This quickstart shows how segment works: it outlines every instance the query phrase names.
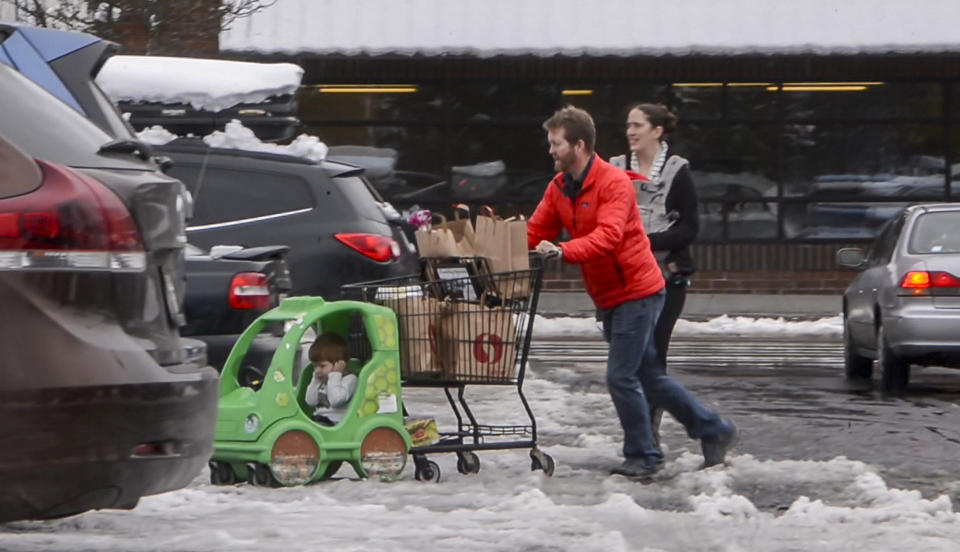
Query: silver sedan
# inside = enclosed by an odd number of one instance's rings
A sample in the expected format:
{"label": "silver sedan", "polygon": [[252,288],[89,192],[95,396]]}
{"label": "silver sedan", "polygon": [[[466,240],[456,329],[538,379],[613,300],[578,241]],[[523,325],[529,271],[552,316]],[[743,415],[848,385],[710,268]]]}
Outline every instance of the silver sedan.
{"label": "silver sedan", "polygon": [[848,378],[871,378],[874,359],[880,370],[882,391],[903,393],[909,380],[910,365],[933,365],[960,368],[960,204],[921,204],[909,206],[887,223],[867,253],[858,248],[844,248],[837,252],[837,264],[862,271],[843,293],[845,372]]}

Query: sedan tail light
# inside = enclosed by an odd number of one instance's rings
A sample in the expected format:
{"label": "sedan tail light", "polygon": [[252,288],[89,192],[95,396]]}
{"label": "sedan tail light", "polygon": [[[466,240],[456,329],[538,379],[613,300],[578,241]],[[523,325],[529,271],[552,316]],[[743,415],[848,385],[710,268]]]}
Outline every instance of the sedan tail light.
{"label": "sedan tail light", "polygon": [[103,184],[67,168],[38,161],[44,175],[43,183],[38,189],[24,195],[0,200],[0,271],[47,271],[51,270],[137,272],[144,271],[146,264],[146,254],[136,225],[124,203]]}
{"label": "sedan tail light", "polygon": [[385,262],[397,259],[401,256],[401,250],[399,244],[391,238],[379,235],[358,233],[337,233],[334,237],[342,243],[369,258],[379,262]]}
{"label": "sedan tail light", "polygon": [[229,292],[229,304],[231,308],[242,310],[256,309],[261,311],[271,307],[271,296],[266,275],[259,273],[245,272],[236,274],[232,279]]}
{"label": "sedan tail light", "polygon": [[939,271],[909,271],[905,275],[899,286],[904,289],[921,290],[925,290],[951,288],[956,288],[960,289],[960,278],[957,277],[947,272]]}

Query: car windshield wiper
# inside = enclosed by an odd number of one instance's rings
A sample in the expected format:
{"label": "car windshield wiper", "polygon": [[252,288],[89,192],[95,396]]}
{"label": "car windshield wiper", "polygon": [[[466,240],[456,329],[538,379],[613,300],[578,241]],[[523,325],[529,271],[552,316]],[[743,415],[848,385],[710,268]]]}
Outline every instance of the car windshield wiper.
{"label": "car windshield wiper", "polygon": [[153,156],[152,149],[146,144],[140,141],[129,139],[117,139],[104,144],[98,149],[98,153],[136,153],[138,157],[145,161],[149,160]]}

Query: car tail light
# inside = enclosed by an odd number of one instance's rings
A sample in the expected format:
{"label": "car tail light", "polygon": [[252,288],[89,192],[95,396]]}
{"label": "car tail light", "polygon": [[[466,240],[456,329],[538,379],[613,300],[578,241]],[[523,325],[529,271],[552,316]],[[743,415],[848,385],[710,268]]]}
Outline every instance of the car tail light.
{"label": "car tail light", "polygon": [[99,182],[67,168],[38,161],[45,177],[41,187],[27,194],[0,200],[0,271],[45,271],[49,270],[139,272],[146,268],[146,253],[136,225],[124,203],[111,191]]}
{"label": "car tail light", "polygon": [[901,282],[900,287],[906,289],[956,288],[960,288],[960,278],[946,272],[940,271],[908,271]]}
{"label": "car tail light", "polygon": [[271,303],[270,291],[267,282],[267,278],[264,274],[248,272],[235,274],[231,282],[229,296],[229,304],[231,308],[244,310],[251,309],[263,310],[269,308]]}
{"label": "car tail light", "polygon": [[399,244],[391,238],[379,235],[358,233],[337,233],[334,237],[342,243],[369,258],[379,262],[386,262],[399,258],[401,253]]}

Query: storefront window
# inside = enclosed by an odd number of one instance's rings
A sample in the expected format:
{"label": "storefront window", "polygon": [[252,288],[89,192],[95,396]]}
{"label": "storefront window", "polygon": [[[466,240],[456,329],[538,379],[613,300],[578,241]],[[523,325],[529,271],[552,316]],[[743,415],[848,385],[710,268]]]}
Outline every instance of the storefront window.
{"label": "storefront window", "polygon": [[697,119],[720,119],[724,117],[723,94],[723,88],[722,83],[673,83],[664,102],[680,119],[682,125],[684,120]]}
{"label": "storefront window", "polygon": [[441,88],[437,86],[418,84],[361,85],[339,84],[301,85],[298,98],[302,120],[308,124],[320,121],[388,121],[437,122],[442,121],[443,114]]}
{"label": "storefront window", "polygon": [[538,125],[564,103],[563,88],[557,83],[525,83],[484,81],[476,83],[454,84],[451,88],[449,100],[452,123],[521,122],[534,122]]}
{"label": "storefront window", "polygon": [[709,185],[698,190],[700,205],[700,228],[697,239],[698,243],[711,243],[732,240],[744,240],[773,239],[777,237],[777,204],[773,201],[745,201],[744,189],[737,185],[726,187],[719,185]]}
{"label": "storefront window", "polygon": [[940,125],[859,125],[832,123],[817,125],[792,124],[784,126],[784,170],[787,195],[805,196],[811,199],[825,198],[884,198],[908,195],[933,196],[943,193],[943,161],[942,156],[943,130]]}
{"label": "storefront window", "polygon": [[941,85],[937,83],[897,83],[873,81],[864,82],[784,83],[781,92],[787,120],[862,119],[916,119],[925,120],[936,119],[942,116],[942,94]]}
{"label": "storefront window", "polygon": [[769,90],[775,83],[755,82],[730,82],[726,84],[727,104],[727,117],[732,120],[749,120],[772,121],[778,119],[778,104],[781,96],[778,92]]}

